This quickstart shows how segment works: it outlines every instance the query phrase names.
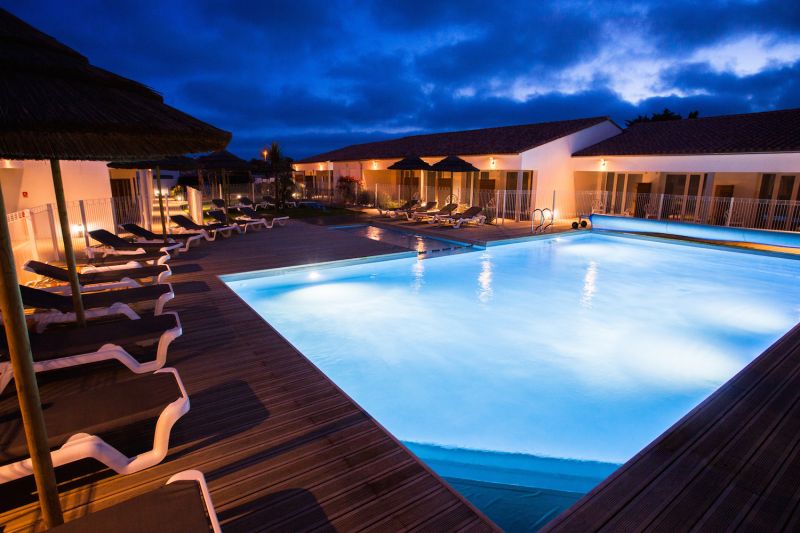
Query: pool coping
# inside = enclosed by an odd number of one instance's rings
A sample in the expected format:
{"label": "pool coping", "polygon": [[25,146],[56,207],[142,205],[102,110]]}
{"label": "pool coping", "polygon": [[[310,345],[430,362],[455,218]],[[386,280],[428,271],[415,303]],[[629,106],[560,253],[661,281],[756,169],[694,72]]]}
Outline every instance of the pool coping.
{"label": "pool coping", "polygon": [[609,235],[631,239],[658,242],[669,244],[674,244],[702,248],[764,256],[795,260],[800,260],[800,254],[795,254],[777,251],[749,249],[735,246],[729,243],[722,242],[716,243],[679,239],[671,237],[648,234],[642,234],[634,232],[627,232],[616,230],[608,230],[592,229],[591,233],[599,235]]}
{"label": "pool coping", "polygon": [[322,269],[328,269],[363,264],[374,263],[409,258],[418,258],[420,254],[414,251],[408,251],[406,252],[394,252],[383,254],[371,255],[355,258],[327,261],[282,267],[219,275],[217,277],[224,283],[239,281],[244,281],[258,277],[272,277],[299,272]]}

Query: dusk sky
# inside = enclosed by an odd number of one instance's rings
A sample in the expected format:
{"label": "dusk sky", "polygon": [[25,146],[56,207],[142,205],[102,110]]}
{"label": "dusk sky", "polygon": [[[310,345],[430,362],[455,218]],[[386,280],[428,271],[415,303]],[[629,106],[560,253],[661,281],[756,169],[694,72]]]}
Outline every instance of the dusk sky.
{"label": "dusk sky", "polygon": [[797,1],[643,2],[423,1],[385,2],[335,1],[205,1],[66,1],[2,0],[1,6],[89,57],[94,64],[146,84],[163,94],[166,102],[233,133],[230,149],[244,158],[256,157],[262,146],[277,140],[287,155],[298,158],[346,145],[408,134],[607,115],[619,122],[667,107],[682,114],[698,109],[701,116],[800,107],[800,5]]}

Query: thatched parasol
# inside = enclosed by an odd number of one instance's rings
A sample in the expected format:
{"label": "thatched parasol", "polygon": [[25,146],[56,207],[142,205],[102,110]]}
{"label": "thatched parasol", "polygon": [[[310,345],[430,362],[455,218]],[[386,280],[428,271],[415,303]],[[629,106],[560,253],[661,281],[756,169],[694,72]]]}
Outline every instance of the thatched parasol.
{"label": "thatched parasol", "polygon": [[[162,97],[145,86],[91,65],[85,57],[0,8],[0,143],[0,158],[50,160],[55,194],[76,315],[79,323],[85,322],[67,215],[59,160],[123,160],[150,158],[220,149],[229,141],[231,135],[164,104]],[[20,407],[44,521],[47,528],[63,523],[43,418],[21,298],[19,290],[4,203],[0,189],[0,308],[3,316]]]}
{"label": "thatched parasol", "polygon": [[451,183],[450,196],[453,197],[453,172],[477,172],[480,170],[468,162],[455,155],[451,155],[435,163],[431,167],[432,170],[440,172],[450,172],[451,178]]}
{"label": "thatched parasol", "polygon": [[93,160],[131,160],[216,150],[230,142],[230,134],[209,125],[165,104],[160,95],[143,85],[91,65],[85,57],[25,23],[4,10],[0,9],[0,64],[3,74],[0,90],[2,100],[10,104],[0,107],[0,153],[7,159],[39,159],[84,160],[90,155]]}
{"label": "thatched parasol", "polygon": [[108,163],[109,168],[122,169],[154,169],[159,193],[158,195],[160,218],[163,238],[165,245],[168,241],[167,228],[162,191],[161,178],[161,170],[172,170],[176,171],[199,170],[200,166],[197,160],[186,156],[171,156],[160,160],[117,162]]}
{"label": "thatched parasol", "polygon": [[419,157],[415,156],[410,156],[396,162],[386,168],[393,170],[431,170],[431,165],[426,162]]}
{"label": "thatched parasol", "polygon": [[250,163],[230,152],[226,150],[220,150],[209,154],[198,157],[197,161],[203,169],[208,170],[219,171],[221,176],[220,186],[225,190],[222,194],[225,201],[225,206],[226,213],[229,202],[229,185],[228,180],[230,171],[240,171],[247,172],[250,180],[252,180],[250,173],[252,167]]}
{"label": "thatched parasol", "polygon": [[[420,177],[422,177],[422,171],[431,169],[431,165],[426,162],[417,156],[408,156],[398,161],[387,167],[388,169],[401,171],[406,170],[411,171],[413,176],[413,171],[420,170]],[[419,183],[423,183],[421,179]],[[398,183],[401,181],[399,178]]]}
{"label": "thatched parasol", "polygon": [[248,162],[232,153],[227,150],[220,150],[209,154],[198,157],[197,160],[202,168],[210,170],[223,170],[227,171],[238,170],[249,170],[250,166]]}

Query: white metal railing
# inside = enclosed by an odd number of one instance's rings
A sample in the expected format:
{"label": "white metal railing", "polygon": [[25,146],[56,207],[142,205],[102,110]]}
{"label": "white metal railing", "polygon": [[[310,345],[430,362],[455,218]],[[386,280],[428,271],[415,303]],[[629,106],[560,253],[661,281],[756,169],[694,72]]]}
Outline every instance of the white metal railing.
{"label": "white metal railing", "polygon": [[[500,189],[465,189],[445,187],[409,187],[385,184],[375,184],[367,189],[372,204],[383,208],[398,207],[413,197],[418,199],[422,203],[430,201],[436,201],[438,206],[442,207],[451,200],[462,208],[473,206],[479,206],[483,207],[489,221],[499,224],[503,224],[507,221],[530,221],[532,209],[536,207],[536,195],[534,191],[524,191]],[[549,197],[546,204],[539,207],[551,207]]]}
{"label": "white metal railing", "polygon": [[[7,214],[16,266],[21,279],[27,281],[30,276],[20,269],[27,260],[55,261],[63,260],[64,251],[59,220],[55,204],[46,204]],[[102,228],[116,233],[119,224],[134,222],[143,224],[145,208],[137,198],[125,198],[117,197],[66,202],[71,237],[76,254],[85,255],[86,248],[92,244],[88,231]]]}
{"label": "white metal railing", "polygon": [[745,198],[656,194],[616,193],[601,191],[587,191],[576,193],[576,207],[578,215],[586,217],[593,213],[597,213],[713,225],[788,231],[800,231],[800,201]]}

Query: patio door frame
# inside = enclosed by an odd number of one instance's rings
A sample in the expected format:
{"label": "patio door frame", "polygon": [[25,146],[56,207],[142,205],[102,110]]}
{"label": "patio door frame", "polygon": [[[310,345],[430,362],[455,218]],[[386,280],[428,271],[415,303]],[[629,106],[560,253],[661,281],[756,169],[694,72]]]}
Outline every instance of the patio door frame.
{"label": "patio door frame", "polygon": [[778,201],[785,201],[777,199],[780,191],[781,185],[785,177],[789,177],[793,178],[793,182],[792,189],[789,195],[789,201],[796,201],[800,200],[800,172],[793,173],[787,172],[781,173],[760,173],[758,185],[756,189],[756,196],[759,200],[768,198],[761,198],[761,189],[766,176],[772,176],[774,180],[772,184],[766,223],[766,228],[777,229],[790,230],[791,224],[794,213],[786,217],[786,221],[781,228],[772,228],[775,211]]}
{"label": "patio door frame", "polygon": [[[664,194],[666,195],[666,183],[669,176],[683,176],[684,180],[683,187],[681,194],[681,205],[680,218],[684,220],[690,196],[696,199],[692,211],[692,220],[697,220],[699,214],[701,202],[697,201],[697,197],[702,197],[709,177],[707,173],[699,172],[664,172],[663,177],[664,182],[663,185]],[[693,194],[690,194],[691,181],[693,176],[698,176],[697,186]],[[674,191],[671,195],[677,195]]]}

